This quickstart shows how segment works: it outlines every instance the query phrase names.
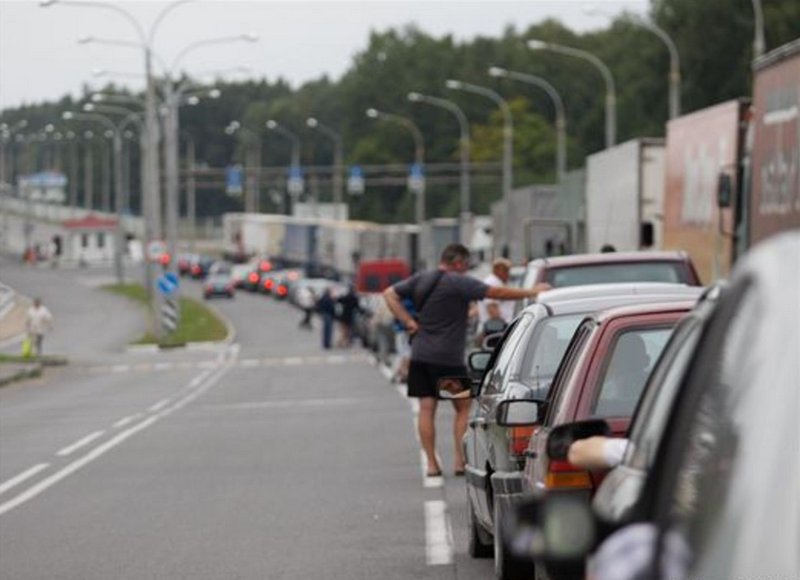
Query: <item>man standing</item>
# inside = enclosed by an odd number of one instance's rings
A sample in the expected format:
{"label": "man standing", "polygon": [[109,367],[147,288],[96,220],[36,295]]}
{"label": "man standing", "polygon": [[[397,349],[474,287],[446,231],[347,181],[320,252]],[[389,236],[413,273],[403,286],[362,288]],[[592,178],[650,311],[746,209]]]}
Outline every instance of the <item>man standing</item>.
{"label": "man standing", "polygon": [[43,342],[44,334],[53,328],[53,319],[51,313],[42,303],[40,298],[35,298],[32,306],[28,309],[26,317],[26,329],[36,355],[40,357],[43,353]]}
{"label": "man standing", "polygon": [[[482,281],[490,287],[501,286],[505,286],[508,282],[510,276],[511,264],[510,260],[503,258],[496,258],[492,265],[492,273]],[[514,316],[514,305],[511,301],[502,303],[494,302],[499,308],[499,312],[500,316],[506,324],[510,323]],[[485,323],[489,318],[489,306],[493,301],[487,300],[478,303],[479,323],[479,328],[482,329]]]}
{"label": "man standing", "polygon": [[[384,294],[387,305],[407,330],[412,339],[411,359],[408,376],[408,396],[421,399],[418,426],[421,444],[427,458],[427,475],[431,477],[441,476],[441,470],[435,454],[435,415],[437,404],[437,382],[439,378],[468,375],[464,362],[468,311],[470,302],[487,298],[495,300],[515,300],[535,297],[550,286],[540,285],[530,289],[521,289],[498,286],[491,287],[479,280],[464,275],[469,267],[469,250],[461,244],[450,244],[442,252],[438,269],[419,273],[387,289]],[[463,475],[465,461],[461,444],[467,425],[470,401],[453,399],[456,412],[454,428],[455,444],[455,475]],[[418,314],[416,320],[401,303],[404,298],[412,298]]]}

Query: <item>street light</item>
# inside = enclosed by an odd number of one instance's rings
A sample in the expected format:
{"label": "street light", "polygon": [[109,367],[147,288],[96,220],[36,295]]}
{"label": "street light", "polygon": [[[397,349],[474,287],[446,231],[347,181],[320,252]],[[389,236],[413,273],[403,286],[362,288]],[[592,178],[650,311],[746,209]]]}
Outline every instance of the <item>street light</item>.
{"label": "street light", "polygon": [[536,50],[545,50],[579,58],[590,62],[599,70],[604,79],[606,86],[606,97],[605,101],[606,109],[606,123],[605,134],[606,148],[612,147],[616,142],[616,94],[615,85],[612,73],[607,65],[592,53],[579,49],[550,42],[546,42],[539,40],[530,40],[528,43],[529,48]]}
{"label": "street light", "polygon": [[[300,167],[301,145],[300,139],[297,135],[290,131],[273,119],[269,119],[265,124],[266,128],[270,131],[274,131],[289,140],[291,144],[291,155],[290,178],[300,179]],[[291,187],[287,187],[292,196],[300,196],[302,185],[300,181],[301,185],[292,187],[297,187],[296,191],[291,191]],[[285,208],[288,212],[288,208]]]}
{"label": "street light", "polygon": [[561,96],[551,83],[538,76],[508,70],[500,67],[492,66],[488,71],[490,76],[497,78],[506,78],[519,81],[536,86],[544,90],[549,96],[553,102],[556,114],[555,117],[555,124],[557,136],[556,174],[559,182],[563,181],[566,170],[567,161],[566,144],[566,123],[565,108]]}
{"label": "street light", "polygon": [[[406,117],[390,113],[383,112],[374,108],[370,108],[365,111],[368,118],[383,120],[396,123],[405,127],[412,135],[415,145],[415,164],[421,171],[424,165],[425,153],[424,138],[418,126],[410,119]],[[421,226],[425,219],[425,207],[426,203],[424,181],[418,189],[415,210],[415,220],[417,224]]]}
{"label": "street light", "polygon": [[754,58],[757,58],[763,55],[766,49],[765,43],[764,22],[763,9],[761,0],[752,0],[752,4],[754,13],[754,37],[753,46]]}
{"label": "street light", "polygon": [[244,127],[237,121],[232,121],[225,130],[226,134],[233,135],[238,131],[242,133],[245,137],[255,144],[255,153],[251,150],[245,149],[247,185],[245,193],[245,212],[258,212],[260,203],[260,193],[259,189],[261,177],[261,172],[262,149],[260,136],[255,132]]}
{"label": "street light", "polygon": [[463,243],[467,243],[467,230],[470,219],[470,177],[469,172],[470,140],[468,120],[460,107],[454,102],[444,99],[426,95],[416,92],[411,92],[406,96],[409,101],[417,103],[424,103],[447,110],[454,114],[459,124],[460,132],[460,194],[461,216],[461,239]]}
{"label": "street light", "polygon": [[[673,119],[680,116],[680,89],[681,83],[679,51],[674,41],[666,31],[651,20],[643,17],[626,14],[623,17],[625,21],[648,30],[657,36],[667,47],[670,57],[670,70],[668,78],[669,86],[669,118]],[[613,15],[599,9],[591,9],[586,11],[587,15],[613,17]],[[752,0],[756,2],[759,0]]]}
{"label": "street light", "polygon": [[332,181],[333,201],[337,208],[342,203],[343,197],[343,180],[342,176],[343,164],[343,144],[341,135],[326,125],[321,123],[315,117],[310,117],[305,121],[309,128],[318,130],[327,136],[332,140],[334,147],[334,156]]}
{"label": "street light", "polygon": [[449,78],[444,85],[449,89],[462,91],[480,95],[490,99],[500,108],[504,119],[503,142],[503,168],[502,187],[503,199],[505,206],[505,233],[502,253],[505,257],[509,257],[511,234],[510,230],[511,216],[511,194],[513,186],[513,119],[509,105],[498,93],[489,88]]}

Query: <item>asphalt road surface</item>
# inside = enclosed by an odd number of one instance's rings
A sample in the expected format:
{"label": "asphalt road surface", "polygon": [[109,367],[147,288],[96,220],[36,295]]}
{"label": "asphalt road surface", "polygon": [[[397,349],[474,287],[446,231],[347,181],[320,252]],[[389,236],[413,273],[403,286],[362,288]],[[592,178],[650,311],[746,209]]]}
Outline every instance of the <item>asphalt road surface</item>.
{"label": "asphalt road surface", "polygon": [[[325,351],[320,348],[319,323],[312,332],[299,329],[300,313],[286,304],[242,292],[233,300],[220,299],[212,303],[237,329],[234,343],[205,350],[156,353],[126,353],[125,345],[145,328],[141,307],[98,288],[110,279],[110,271],[27,269],[0,258],[0,279],[22,293],[41,296],[54,313],[57,325],[44,348],[71,358],[68,367],[48,370],[43,378],[0,388],[0,578],[17,580],[68,579],[258,579],[491,578],[493,562],[472,560],[467,554],[464,479],[452,477],[451,411],[444,406],[438,422],[440,451],[446,477],[425,481],[415,436],[413,407],[381,373],[362,349]],[[199,283],[185,281],[182,290],[199,297]]]}

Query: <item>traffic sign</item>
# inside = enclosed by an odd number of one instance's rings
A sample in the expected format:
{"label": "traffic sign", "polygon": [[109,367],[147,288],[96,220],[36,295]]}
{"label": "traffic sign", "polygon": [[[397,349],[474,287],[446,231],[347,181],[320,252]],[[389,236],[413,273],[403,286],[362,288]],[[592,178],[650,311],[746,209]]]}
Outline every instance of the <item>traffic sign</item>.
{"label": "traffic sign", "polygon": [[347,190],[350,195],[360,195],[364,193],[365,189],[365,185],[362,168],[356,165],[356,166],[351,166],[347,183]]}
{"label": "traffic sign", "polygon": [[422,194],[425,189],[425,184],[424,169],[422,165],[417,163],[415,163],[410,166],[409,174],[407,182],[407,186],[410,191],[415,194]]}
{"label": "traffic sign", "polygon": [[304,181],[301,168],[293,165],[289,170],[289,174],[287,182],[287,192],[294,197],[298,197],[304,192]]}
{"label": "traffic sign", "polygon": [[241,166],[237,165],[235,166],[230,166],[226,168],[226,193],[230,196],[240,196],[243,192],[243,170]]}
{"label": "traffic sign", "polygon": [[179,284],[176,276],[170,273],[166,273],[158,278],[156,282],[157,288],[164,296],[171,296],[177,291]]}
{"label": "traffic sign", "polygon": [[146,246],[146,260],[153,262],[160,262],[163,256],[167,254],[167,248],[166,243],[162,240],[150,240]]}

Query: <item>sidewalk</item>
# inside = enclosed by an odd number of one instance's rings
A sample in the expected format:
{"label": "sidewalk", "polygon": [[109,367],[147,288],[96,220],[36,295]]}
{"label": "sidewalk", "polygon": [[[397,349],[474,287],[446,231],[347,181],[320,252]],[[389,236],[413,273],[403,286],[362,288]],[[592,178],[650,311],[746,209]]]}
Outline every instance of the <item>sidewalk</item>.
{"label": "sidewalk", "polygon": [[15,303],[11,310],[0,319],[0,349],[5,347],[19,339],[25,331],[26,314],[31,302],[26,298],[16,294],[15,299]]}

